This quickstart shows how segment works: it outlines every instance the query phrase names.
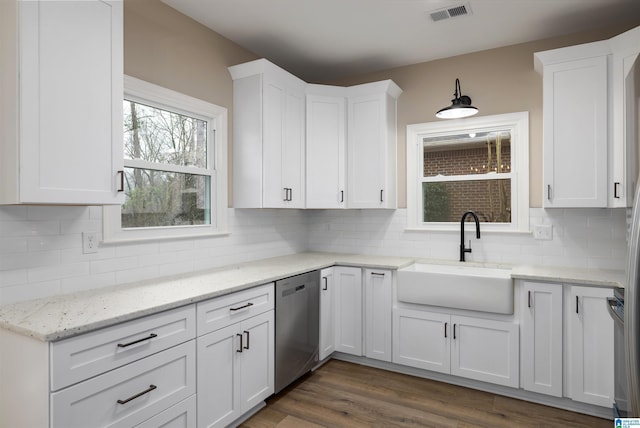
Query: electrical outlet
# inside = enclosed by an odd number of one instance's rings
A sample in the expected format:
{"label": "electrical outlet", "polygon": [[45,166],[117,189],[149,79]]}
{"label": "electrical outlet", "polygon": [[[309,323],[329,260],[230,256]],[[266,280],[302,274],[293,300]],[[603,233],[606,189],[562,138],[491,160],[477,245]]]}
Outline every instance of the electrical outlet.
{"label": "electrical outlet", "polygon": [[553,236],[552,230],[552,225],[545,225],[539,224],[533,226],[533,235],[534,239],[539,240],[552,240]]}
{"label": "electrical outlet", "polygon": [[82,232],[82,238],[83,254],[95,253],[99,252],[98,251],[98,245],[97,236],[95,232]]}

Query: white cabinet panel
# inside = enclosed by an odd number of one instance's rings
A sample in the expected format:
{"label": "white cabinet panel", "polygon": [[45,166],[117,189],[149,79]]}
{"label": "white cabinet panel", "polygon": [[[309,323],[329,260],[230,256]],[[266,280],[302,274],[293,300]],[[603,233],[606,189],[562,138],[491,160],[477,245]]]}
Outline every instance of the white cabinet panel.
{"label": "white cabinet panel", "polygon": [[466,317],[452,316],[451,321],[452,325],[451,374],[478,380],[517,388],[519,384],[519,324]]}
{"label": "white cabinet panel", "polygon": [[364,274],[365,316],[365,357],[391,362],[392,358],[392,287],[393,279],[391,270],[369,269],[365,269]]}
{"label": "white cabinet panel", "polygon": [[393,362],[405,365],[512,387],[519,387],[519,327],[516,323],[460,316],[443,313],[403,308],[397,308],[394,326]]}
{"label": "white cabinet panel", "polygon": [[140,424],[135,426],[135,428],[196,428],[196,420],[197,416],[196,407],[196,396],[194,395],[188,398]]}
{"label": "white cabinet panel", "polygon": [[[307,98],[306,171],[306,186],[307,208],[344,208],[346,199],[345,177],[346,171],[346,94],[333,96],[324,95],[308,94]],[[316,92],[322,92],[324,88],[320,85],[312,85]],[[336,87],[325,87],[327,92]]]}
{"label": "white cabinet panel", "polygon": [[334,268],[321,269],[320,298],[320,331],[319,336],[320,340],[319,349],[319,360],[322,361],[334,352],[335,348],[335,306],[334,299],[336,282],[334,275]]}
{"label": "white cabinet panel", "polygon": [[347,162],[348,208],[397,208],[396,193],[396,100],[402,91],[391,80],[349,87],[348,90],[348,119]]}
{"label": "white cabinet panel", "polygon": [[305,200],[305,89],[306,83],[264,59],[229,67],[234,83],[234,207],[239,208],[304,208]]}
{"label": "white cabinet panel", "polygon": [[274,316],[272,310],[197,338],[198,358],[198,427],[225,427],[274,392]]}
{"label": "white cabinet panel", "polygon": [[335,313],[335,350],[341,352],[347,353],[360,356],[363,355],[363,336],[362,332],[363,312],[362,277],[362,272],[360,268],[346,267],[338,266],[334,268],[334,273],[336,286],[334,291]]}
{"label": "white cabinet panel", "polygon": [[608,126],[607,54],[593,57],[544,66],[543,90],[544,94],[543,114],[544,126],[543,136],[544,178],[544,207],[607,207],[607,157],[609,133]]}
{"label": "white cabinet panel", "polygon": [[119,427],[133,426],[196,393],[196,383],[195,341],[190,341],[78,384],[55,393],[51,394],[51,427],[56,428],[86,427],[88,420],[95,428],[108,426]]}
{"label": "white cabinet panel", "polygon": [[190,305],[110,327],[56,342],[51,344],[51,366],[55,368],[51,373],[51,390],[56,390],[124,365],[160,351],[195,338],[196,334],[195,307]]}
{"label": "white cabinet panel", "polygon": [[3,109],[17,110],[15,121],[2,129],[3,155],[0,159],[4,177],[0,190],[0,203],[111,204],[122,203],[123,195],[117,191],[118,171],[122,171],[123,17],[122,1],[19,1],[17,14],[2,15],[2,25],[11,25],[8,21],[18,16],[16,31],[7,41],[17,45],[16,57],[3,57],[2,65],[9,74],[18,70],[19,77],[13,77],[17,89],[13,96],[2,97]]}
{"label": "white cabinet panel", "polygon": [[562,383],[563,374],[562,369],[562,350],[563,336],[562,306],[563,290],[561,284],[529,282],[522,282],[522,340],[521,365],[523,381],[523,388],[530,391],[561,397],[563,392]]}
{"label": "white cabinet panel", "polygon": [[398,309],[394,325],[394,351],[393,362],[399,364],[445,373],[450,373],[450,344],[449,340],[450,330],[450,315],[407,309]]}
{"label": "white cabinet panel", "polygon": [[569,396],[575,400],[611,408],[614,400],[614,373],[613,336],[614,322],[606,308],[606,297],[613,297],[613,290],[609,288],[602,288],[578,286],[570,286],[569,296],[565,305],[565,319],[568,325],[568,356],[570,387]]}

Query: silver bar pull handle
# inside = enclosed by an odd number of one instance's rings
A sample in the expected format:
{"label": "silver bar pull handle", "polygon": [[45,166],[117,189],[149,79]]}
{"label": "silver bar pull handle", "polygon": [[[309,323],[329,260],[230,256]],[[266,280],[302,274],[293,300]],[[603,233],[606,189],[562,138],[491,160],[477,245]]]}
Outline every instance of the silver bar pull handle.
{"label": "silver bar pull handle", "polygon": [[549,183],[547,186],[547,198],[550,202],[551,198],[551,186]]}

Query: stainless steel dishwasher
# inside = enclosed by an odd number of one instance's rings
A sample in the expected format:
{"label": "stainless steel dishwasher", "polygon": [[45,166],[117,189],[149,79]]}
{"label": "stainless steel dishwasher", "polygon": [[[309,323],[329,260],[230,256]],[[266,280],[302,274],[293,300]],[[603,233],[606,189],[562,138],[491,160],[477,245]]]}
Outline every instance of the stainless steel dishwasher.
{"label": "stainless steel dishwasher", "polygon": [[318,363],[319,339],[319,270],[285,279],[276,282],[275,287],[276,296],[275,305],[275,393],[279,392],[291,383],[310,370]]}

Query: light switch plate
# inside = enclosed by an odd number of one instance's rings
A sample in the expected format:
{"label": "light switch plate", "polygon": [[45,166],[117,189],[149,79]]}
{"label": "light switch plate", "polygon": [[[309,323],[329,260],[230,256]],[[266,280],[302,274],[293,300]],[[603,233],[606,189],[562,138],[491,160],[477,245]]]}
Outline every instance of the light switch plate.
{"label": "light switch plate", "polygon": [[544,225],[540,224],[533,226],[533,233],[534,239],[539,240],[553,240],[553,230],[552,225]]}

